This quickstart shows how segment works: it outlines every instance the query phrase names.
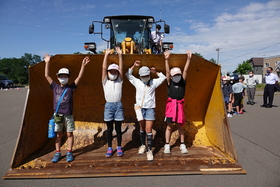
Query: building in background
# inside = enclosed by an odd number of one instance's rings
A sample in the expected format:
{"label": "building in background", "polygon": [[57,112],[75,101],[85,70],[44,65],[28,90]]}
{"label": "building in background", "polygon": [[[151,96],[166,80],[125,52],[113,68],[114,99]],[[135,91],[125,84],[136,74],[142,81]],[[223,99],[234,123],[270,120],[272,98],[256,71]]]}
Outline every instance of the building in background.
{"label": "building in background", "polygon": [[249,61],[250,65],[251,63],[252,69],[253,70],[255,75],[263,75],[263,66],[264,58],[254,57],[250,59]]}
{"label": "building in background", "polygon": [[274,72],[273,73],[277,74],[277,75],[280,79],[280,55],[278,55],[276,56],[268,57],[264,58],[263,63],[263,76],[265,76],[267,68],[270,67],[272,67]]}

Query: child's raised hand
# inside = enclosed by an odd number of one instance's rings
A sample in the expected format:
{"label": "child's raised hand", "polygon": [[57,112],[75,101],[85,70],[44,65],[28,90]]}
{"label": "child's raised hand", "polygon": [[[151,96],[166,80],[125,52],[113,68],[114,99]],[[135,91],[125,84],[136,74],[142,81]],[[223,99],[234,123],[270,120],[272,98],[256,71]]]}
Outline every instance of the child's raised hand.
{"label": "child's raised hand", "polygon": [[192,52],[189,50],[186,51],[189,59],[190,58],[192,57]]}
{"label": "child's raised hand", "polygon": [[151,67],[150,69],[151,73],[157,73],[156,69],[154,68],[156,67]]}
{"label": "child's raised hand", "polygon": [[134,65],[136,66],[140,66],[141,64],[141,62],[139,60],[135,60]]}
{"label": "child's raised hand", "polygon": [[168,59],[170,55],[170,50],[166,50],[164,53],[165,59]]}
{"label": "child's raised hand", "polygon": [[121,51],[120,47],[116,47],[116,51],[120,56],[122,53],[122,49]]}
{"label": "child's raised hand", "polygon": [[82,64],[83,65],[89,64],[87,63],[90,62],[90,60],[88,56],[87,56],[83,59]]}
{"label": "child's raised hand", "polygon": [[49,54],[45,54],[44,56],[44,60],[47,64],[50,60],[50,58]]}
{"label": "child's raised hand", "polygon": [[106,55],[110,54],[112,50],[108,48],[109,49],[106,49],[105,53]]}

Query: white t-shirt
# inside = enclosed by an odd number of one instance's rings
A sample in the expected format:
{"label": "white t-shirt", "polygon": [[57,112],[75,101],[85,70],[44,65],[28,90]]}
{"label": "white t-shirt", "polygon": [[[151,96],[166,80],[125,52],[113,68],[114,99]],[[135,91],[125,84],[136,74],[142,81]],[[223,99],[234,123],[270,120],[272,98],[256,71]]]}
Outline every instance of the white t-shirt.
{"label": "white t-shirt", "polygon": [[150,38],[152,39],[154,43],[158,43],[159,44],[162,39],[161,35],[159,35],[156,31],[152,31],[151,34]]}
{"label": "white t-shirt", "polygon": [[122,98],[122,85],[123,81],[118,75],[118,78],[117,79],[113,81],[108,79],[107,76],[106,76],[104,80],[102,82],[104,93],[105,98],[106,102],[120,102]]}
{"label": "white t-shirt", "polygon": [[140,79],[136,78],[132,75],[133,70],[131,69],[130,68],[126,74],[126,75],[128,79],[136,89],[136,103],[143,108],[154,108],[156,107],[155,98],[155,89],[163,83],[163,82],[166,78],[164,74],[160,73],[158,75],[159,78],[153,79],[151,79],[148,87],[147,87],[143,104],[142,106],[142,101],[144,94],[146,86]]}

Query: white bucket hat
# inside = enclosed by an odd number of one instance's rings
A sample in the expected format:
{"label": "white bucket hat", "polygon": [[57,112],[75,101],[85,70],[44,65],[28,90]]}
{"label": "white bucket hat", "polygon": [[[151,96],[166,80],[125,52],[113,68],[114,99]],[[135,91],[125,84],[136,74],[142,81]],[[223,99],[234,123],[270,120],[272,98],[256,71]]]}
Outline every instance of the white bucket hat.
{"label": "white bucket hat", "polygon": [[61,68],[56,75],[65,74],[70,75],[70,73],[68,69],[66,68]]}
{"label": "white bucket hat", "polygon": [[139,75],[141,76],[145,76],[150,75],[150,69],[146,66],[144,66],[140,68],[139,71]]}

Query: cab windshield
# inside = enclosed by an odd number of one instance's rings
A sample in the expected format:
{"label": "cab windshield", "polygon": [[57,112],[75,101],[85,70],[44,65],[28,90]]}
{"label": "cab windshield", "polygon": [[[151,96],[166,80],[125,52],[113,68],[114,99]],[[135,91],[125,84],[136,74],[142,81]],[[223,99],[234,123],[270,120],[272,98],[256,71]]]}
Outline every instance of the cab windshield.
{"label": "cab windshield", "polygon": [[147,41],[149,34],[148,35],[148,30],[146,30],[146,24],[147,20],[145,19],[132,19],[134,20],[128,19],[112,19],[112,25],[113,29],[111,31],[111,37],[113,37],[115,41],[114,43],[117,45],[120,45],[123,40],[128,37],[132,39],[135,43],[136,45],[142,44],[140,45],[146,46]]}

